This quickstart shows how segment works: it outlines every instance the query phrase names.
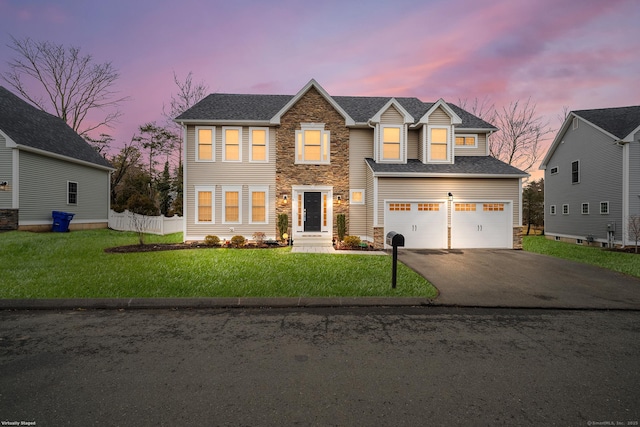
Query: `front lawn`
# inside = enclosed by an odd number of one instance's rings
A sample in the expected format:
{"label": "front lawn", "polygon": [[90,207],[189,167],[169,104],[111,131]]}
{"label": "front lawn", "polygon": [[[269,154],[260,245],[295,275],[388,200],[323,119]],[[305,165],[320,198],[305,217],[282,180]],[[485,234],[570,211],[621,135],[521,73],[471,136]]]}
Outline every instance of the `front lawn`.
{"label": "front lawn", "polygon": [[640,277],[640,255],[629,253],[617,252],[595,247],[591,247],[551,240],[547,239],[543,236],[525,236],[523,240],[523,249],[531,252],[543,254],[584,263],[594,265],[636,277]]}
{"label": "front lawn", "polygon": [[[8,232],[0,233],[0,298],[129,298],[160,297],[277,297],[374,296],[414,296],[432,298],[438,293],[426,280],[399,262],[397,288],[391,290],[391,256],[291,253],[290,248],[266,249],[195,249],[140,253],[105,253],[104,248],[137,244],[137,234],[104,230],[91,230],[66,233],[44,233]],[[180,242],[183,235],[179,233],[168,236],[146,236],[146,243],[163,243]]]}

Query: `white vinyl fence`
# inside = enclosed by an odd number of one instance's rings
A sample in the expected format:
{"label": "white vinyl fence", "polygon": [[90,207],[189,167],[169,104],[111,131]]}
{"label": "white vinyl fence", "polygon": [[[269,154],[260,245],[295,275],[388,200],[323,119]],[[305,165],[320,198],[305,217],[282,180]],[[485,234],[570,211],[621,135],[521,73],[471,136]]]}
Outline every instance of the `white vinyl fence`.
{"label": "white vinyl fence", "polygon": [[126,210],[120,214],[110,209],[108,224],[109,228],[120,231],[131,231],[162,235],[174,233],[183,231],[183,217],[176,216],[172,217],[166,217],[162,215],[158,216],[147,216],[135,214]]}

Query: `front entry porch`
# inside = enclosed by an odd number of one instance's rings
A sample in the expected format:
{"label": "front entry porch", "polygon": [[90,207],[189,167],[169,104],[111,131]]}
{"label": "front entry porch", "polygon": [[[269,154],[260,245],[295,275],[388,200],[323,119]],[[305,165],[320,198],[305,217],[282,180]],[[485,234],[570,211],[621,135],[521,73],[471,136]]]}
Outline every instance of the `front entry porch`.
{"label": "front entry porch", "polygon": [[294,246],[301,247],[332,247],[333,231],[333,186],[292,186],[292,236]]}

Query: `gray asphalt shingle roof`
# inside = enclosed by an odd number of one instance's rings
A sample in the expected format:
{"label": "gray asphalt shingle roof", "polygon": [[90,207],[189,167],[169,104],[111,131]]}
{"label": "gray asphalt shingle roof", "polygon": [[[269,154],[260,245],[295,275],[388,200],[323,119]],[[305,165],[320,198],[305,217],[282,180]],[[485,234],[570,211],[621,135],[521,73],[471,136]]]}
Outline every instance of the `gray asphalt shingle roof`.
{"label": "gray asphalt shingle roof", "polygon": [[[209,95],[176,118],[176,120],[203,120],[226,121],[240,121],[244,120],[267,121],[277,114],[295,95],[274,95],[226,94],[216,93]],[[385,97],[333,96],[333,100],[357,123],[367,123],[392,97]],[[401,97],[396,99],[408,113],[412,115],[416,122],[432,107],[434,103],[426,103],[416,98],[405,98]],[[463,119],[460,128],[478,129],[495,129],[495,127],[466,111],[452,104],[447,104]]]}
{"label": "gray asphalt shingle roof", "polygon": [[640,106],[631,106],[627,107],[622,107],[586,110],[573,111],[574,114],[588,121],[619,138],[622,139],[629,135],[632,131],[640,126]]}
{"label": "gray asphalt shingle roof", "polygon": [[408,159],[406,164],[380,163],[376,163],[373,159],[369,158],[365,159],[374,173],[405,174],[466,174],[489,175],[512,175],[527,176],[526,173],[512,166],[490,156],[455,156],[455,164],[425,164],[416,159]]}
{"label": "gray asphalt shingle roof", "polygon": [[113,166],[98,153],[80,136],[61,119],[43,111],[29,104],[0,85],[0,129],[6,134],[17,144],[41,150],[106,167]]}

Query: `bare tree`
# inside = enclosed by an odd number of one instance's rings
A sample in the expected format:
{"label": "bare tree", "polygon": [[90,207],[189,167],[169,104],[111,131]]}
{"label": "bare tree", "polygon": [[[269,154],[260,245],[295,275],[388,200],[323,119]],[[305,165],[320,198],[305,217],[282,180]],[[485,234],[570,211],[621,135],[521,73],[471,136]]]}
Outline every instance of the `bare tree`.
{"label": "bare tree", "polygon": [[[120,75],[110,62],[95,64],[91,55],[83,55],[78,47],[67,47],[46,41],[41,42],[26,38],[21,40],[11,37],[12,44],[8,45],[18,56],[8,62],[9,70],[2,74],[2,78],[23,97],[41,109],[49,112],[65,120],[73,130],[82,136],[102,126],[109,126],[121,116],[118,106],[128,97],[118,97],[113,87]],[[88,114],[94,110],[105,111],[110,110],[104,118],[94,121],[89,125],[82,127]],[[44,90],[44,96],[37,95],[34,86]]]}
{"label": "bare tree", "polygon": [[516,101],[497,111],[496,118],[494,124],[501,130],[490,137],[490,154],[495,157],[526,172],[532,168],[539,160],[543,153],[540,143],[553,131],[545,121],[536,114],[536,104],[529,99],[524,102]]}
{"label": "bare tree", "polygon": [[634,238],[635,242],[635,253],[638,253],[638,243],[640,240],[640,215],[629,215],[628,221],[629,235]]}
{"label": "bare tree", "polygon": [[458,103],[461,108],[471,113],[477,117],[480,118],[488,123],[493,124],[495,121],[497,112],[494,104],[488,97],[484,97],[482,100],[475,98],[470,101],[466,99],[458,99]]}
{"label": "bare tree", "polygon": [[[182,82],[174,71],[173,76],[174,82],[178,90],[176,95],[171,94],[171,99],[168,108],[163,105],[163,113],[170,127],[175,129],[174,133],[180,135],[179,125],[172,120],[204,98],[208,92],[208,86],[203,82],[193,83],[193,73],[190,71]],[[178,143],[179,165],[182,165],[182,145]]]}

